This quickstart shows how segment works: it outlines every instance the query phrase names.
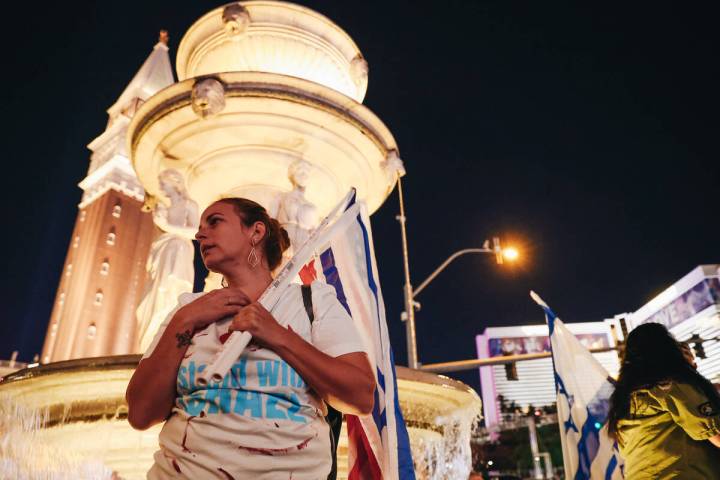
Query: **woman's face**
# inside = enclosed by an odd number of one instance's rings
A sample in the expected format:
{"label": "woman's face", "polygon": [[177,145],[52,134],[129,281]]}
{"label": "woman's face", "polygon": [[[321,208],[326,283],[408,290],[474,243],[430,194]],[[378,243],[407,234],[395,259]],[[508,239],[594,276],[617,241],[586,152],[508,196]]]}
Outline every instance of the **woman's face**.
{"label": "woman's face", "polygon": [[216,202],[211,205],[203,212],[196,238],[199,242],[201,257],[208,270],[220,273],[226,272],[235,265],[242,265],[241,261],[245,263],[253,241],[257,244],[258,233],[257,226],[248,227],[243,224],[233,205],[222,202]]}

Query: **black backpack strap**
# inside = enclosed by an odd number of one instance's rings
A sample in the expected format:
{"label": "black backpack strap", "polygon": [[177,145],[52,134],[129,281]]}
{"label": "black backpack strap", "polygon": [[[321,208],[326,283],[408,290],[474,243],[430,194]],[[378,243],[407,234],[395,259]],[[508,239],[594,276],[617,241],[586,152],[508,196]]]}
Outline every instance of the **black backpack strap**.
{"label": "black backpack strap", "polygon": [[331,453],[332,467],[327,479],[330,480],[337,480],[337,449],[342,426],[343,414],[328,404],[327,405],[328,413],[325,418],[329,426],[329,433],[331,445]]}
{"label": "black backpack strap", "polygon": [[[328,480],[336,480],[337,476],[337,447],[342,426],[343,414],[326,403],[328,413],[325,418],[329,426],[330,434],[331,452],[332,466],[330,474],[328,476]],[[312,300],[312,291],[310,285],[302,285],[301,288],[303,303],[311,325],[315,319]]]}
{"label": "black backpack strap", "polygon": [[312,293],[310,285],[302,285],[301,288],[303,303],[311,325],[314,321],[314,314],[312,300]]}

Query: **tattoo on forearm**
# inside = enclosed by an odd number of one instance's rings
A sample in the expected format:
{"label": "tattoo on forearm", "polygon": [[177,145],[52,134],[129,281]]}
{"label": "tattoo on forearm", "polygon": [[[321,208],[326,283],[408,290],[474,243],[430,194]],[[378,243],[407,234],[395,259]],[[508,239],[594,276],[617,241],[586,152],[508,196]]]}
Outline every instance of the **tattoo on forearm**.
{"label": "tattoo on forearm", "polygon": [[180,333],[176,333],[177,343],[177,348],[181,348],[186,347],[192,345],[192,334],[190,330],[186,330],[185,332]]}

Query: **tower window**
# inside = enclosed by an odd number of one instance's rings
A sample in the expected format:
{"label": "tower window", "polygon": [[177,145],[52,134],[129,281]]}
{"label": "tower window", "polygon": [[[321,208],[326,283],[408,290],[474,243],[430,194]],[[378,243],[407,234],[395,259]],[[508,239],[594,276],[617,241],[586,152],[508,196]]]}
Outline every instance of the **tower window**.
{"label": "tower window", "polygon": [[72,263],[69,263],[66,268],[65,276],[70,276],[72,272]]}
{"label": "tower window", "polygon": [[86,211],[85,210],[81,210],[80,213],[79,221],[84,223],[86,215]]}
{"label": "tower window", "polygon": [[51,334],[53,337],[56,333],[58,329],[58,324],[59,323],[55,322],[51,324]]}
{"label": "tower window", "polygon": [[95,295],[94,301],[94,305],[97,306],[101,306],[102,304],[103,299],[104,295],[103,296],[102,290],[98,290]]}
{"label": "tower window", "polygon": [[107,235],[106,239],[106,243],[111,246],[115,244],[116,239],[116,235],[114,227]]}
{"label": "tower window", "polygon": [[75,248],[77,248],[79,245],[80,240],[80,236],[75,236],[74,238],[72,247]]}
{"label": "tower window", "polygon": [[120,202],[119,202],[115,204],[112,210],[112,216],[116,218],[120,218],[122,210],[122,208]]}
{"label": "tower window", "polygon": [[110,267],[109,260],[106,258],[102,263],[101,265],[100,274],[103,275],[108,275]]}
{"label": "tower window", "polygon": [[65,298],[65,294],[63,291],[59,296],[58,303],[61,307],[64,303]]}
{"label": "tower window", "polygon": [[94,322],[88,326],[87,335],[89,340],[90,338],[91,340],[95,338],[97,332],[97,328]]}

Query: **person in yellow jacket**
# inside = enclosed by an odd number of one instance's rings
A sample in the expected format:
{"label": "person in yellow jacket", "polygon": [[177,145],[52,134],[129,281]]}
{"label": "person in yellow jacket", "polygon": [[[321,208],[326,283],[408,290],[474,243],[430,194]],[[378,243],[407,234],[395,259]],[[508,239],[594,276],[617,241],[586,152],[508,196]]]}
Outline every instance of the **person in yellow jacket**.
{"label": "person in yellow jacket", "polygon": [[639,325],[628,336],[620,371],[615,390],[611,397],[608,418],[608,433],[617,440],[620,452],[625,461],[625,476],[626,480],[699,479],[720,479],[720,394],[708,380],[698,373],[688,360],[681,347],[663,325],[655,323]]}

